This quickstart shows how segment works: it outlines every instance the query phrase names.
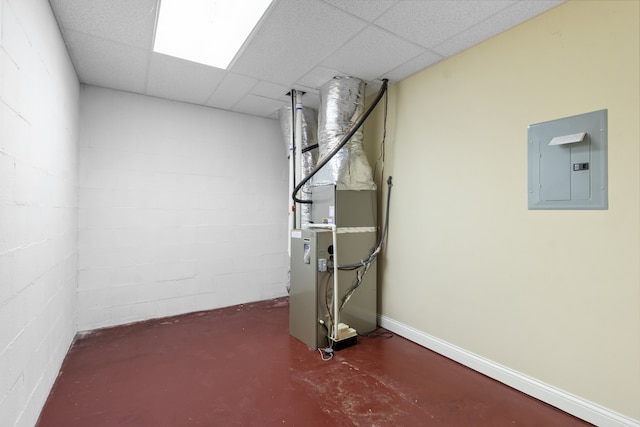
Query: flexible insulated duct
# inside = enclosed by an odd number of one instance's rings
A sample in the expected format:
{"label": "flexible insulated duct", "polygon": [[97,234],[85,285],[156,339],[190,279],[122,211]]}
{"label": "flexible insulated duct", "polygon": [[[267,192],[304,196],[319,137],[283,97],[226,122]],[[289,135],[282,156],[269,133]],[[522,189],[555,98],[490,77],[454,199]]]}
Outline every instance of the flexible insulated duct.
{"label": "flexible insulated duct", "polygon": [[[352,77],[335,77],[320,88],[320,108],[318,122],[318,133],[319,155],[321,159],[328,155],[339,145],[345,134],[349,132],[364,111],[365,84],[362,80]],[[335,184],[339,189],[358,190],[375,190],[376,186],[373,180],[372,171],[365,154],[363,146],[363,132],[361,128],[353,134],[348,143],[335,154],[315,175],[312,182],[313,186]]]}
{"label": "flexible insulated duct", "polygon": [[[302,152],[301,159],[295,159],[301,162],[301,176],[295,176],[296,185],[314,169],[318,158],[317,139],[317,110],[307,107],[302,107],[302,122],[300,139]],[[292,106],[284,106],[279,111],[279,118],[288,155],[293,155],[294,151],[291,145],[293,128],[292,115]],[[301,211],[301,223],[298,228],[310,222],[311,218],[311,206],[307,204],[303,204],[298,207]],[[306,199],[309,195],[309,191],[310,184],[306,183],[301,189],[301,193]]]}

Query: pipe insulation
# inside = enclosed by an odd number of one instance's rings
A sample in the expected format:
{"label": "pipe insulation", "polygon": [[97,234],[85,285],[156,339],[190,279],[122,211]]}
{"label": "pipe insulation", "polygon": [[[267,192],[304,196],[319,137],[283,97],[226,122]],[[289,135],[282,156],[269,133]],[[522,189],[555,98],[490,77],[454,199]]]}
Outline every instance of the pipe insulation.
{"label": "pipe insulation", "polygon": [[[295,161],[300,164],[300,176],[294,176],[294,187],[313,170],[317,162],[318,157],[317,140],[318,129],[317,116],[317,111],[313,108],[302,106],[300,110],[296,105],[296,113],[299,114],[301,123],[298,124],[299,134],[301,158]],[[279,111],[279,119],[284,138],[286,149],[289,156],[293,156],[297,151],[292,144],[293,139],[294,123],[292,112],[292,106],[284,106]],[[295,225],[299,228],[302,228],[311,221],[311,206],[308,204],[301,204],[296,208],[300,210],[300,224]],[[310,197],[310,183],[306,183],[301,187],[301,192],[305,198]]]}
{"label": "pipe insulation", "polygon": [[[333,78],[320,88],[320,106],[318,122],[318,133],[319,155],[321,159],[329,155],[341,142],[344,136],[350,131],[364,111],[365,91],[365,82],[353,77],[338,76]],[[335,154],[313,177],[312,186],[335,184],[338,189],[357,190],[375,190],[376,186],[373,179],[371,168],[365,154],[363,143],[363,131],[360,127],[350,139],[348,143]]]}

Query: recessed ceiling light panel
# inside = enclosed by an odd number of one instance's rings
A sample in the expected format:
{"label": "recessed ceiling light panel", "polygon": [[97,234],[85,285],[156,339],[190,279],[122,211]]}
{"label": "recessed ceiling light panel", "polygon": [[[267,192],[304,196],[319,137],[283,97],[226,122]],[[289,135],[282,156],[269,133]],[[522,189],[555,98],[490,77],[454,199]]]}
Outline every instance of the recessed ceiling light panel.
{"label": "recessed ceiling light panel", "polygon": [[154,51],[160,53],[219,68],[226,69],[267,9],[272,0],[161,0],[155,36]]}

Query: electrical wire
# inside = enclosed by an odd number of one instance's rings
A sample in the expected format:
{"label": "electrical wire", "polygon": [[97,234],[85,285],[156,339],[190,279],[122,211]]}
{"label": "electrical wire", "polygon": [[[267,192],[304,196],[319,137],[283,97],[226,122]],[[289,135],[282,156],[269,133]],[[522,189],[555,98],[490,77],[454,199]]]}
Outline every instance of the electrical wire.
{"label": "electrical wire", "polygon": [[386,144],[387,127],[388,105],[388,91],[385,94],[384,106],[383,119],[383,134],[379,150],[380,153],[375,163],[374,168],[373,175],[375,180],[377,168],[379,163],[381,164],[380,179],[380,185],[384,176],[385,154],[386,149],[385,142]]}
{"label": "electrical wire", "polygon": [[391,175],[387,180],[388,187],[386,209],[385,220],[379,242],[375,249],[371,253],[367,259],[357,263],[338,266],[338,270],[344,270],[349,271],[356,270],[356,278],[341,300],[339,310],[340,312],[349,300],[355,291],[362,283],[363,278],[381,251],[388,231],[390,203],[391,190],[393,185]]}
{"label": "electrical wire", "polygon": [[388,84],[388,79],[382,79],[382,85],[376,97],[371,104],[363,114],[362,113],[342,138],[338,145],[333,150],[320,160],[314,168],[295,188],[292,194],[292,198],[294,202],[311,204],[312,200],[303,200],[298,198],[297,194],[304,185],[325,165],[348,143],[351,138],[358,130],[374,109],[386,91]]}
{"label": "electrical wire", "polygon": [[[330,348],[326,348],[322,349],[318,348],[319,353],[320,351],[321,360],[324,361],[328,361],[332,359],[334,355],[334,353],[332,349]],[[328,355],[328,357],[325,357],[325,355]]]}
{"label": "electrical wire", "polygon": [[[327,271],[325,283],[325,304],[329,317],[330,323],[327,327],[328,336],[330,345],[331,346],[333,341],[330,336],[331,335],[329,331],[333,331],[334,320],[331,307],[330,309],[329,290],[330,286],[329,285],[330,279],[333,274],[333,270],[330,271]],[[333,296],[334,298],[337,296]]]}
{"label": "electrical wire", "polygon": [[373,332],[366,334],[358,334],[361,336],[369,338],[380,338],[389,339],[393,337],[395,337],[394,336],[393,332],[385,330],[380,330],[380,327],[379,329]]}

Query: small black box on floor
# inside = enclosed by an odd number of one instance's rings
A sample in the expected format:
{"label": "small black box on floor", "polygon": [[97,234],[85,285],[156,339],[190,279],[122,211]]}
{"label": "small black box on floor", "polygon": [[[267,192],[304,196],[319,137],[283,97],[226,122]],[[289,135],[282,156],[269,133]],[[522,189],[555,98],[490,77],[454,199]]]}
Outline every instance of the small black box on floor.
{"label": "small black box on floor", "polygon": [[355,345],[357,342],[357,336],[358,335],[354,336],[337,341],[333,341],[333,344],[331,348],[336,351]]}

